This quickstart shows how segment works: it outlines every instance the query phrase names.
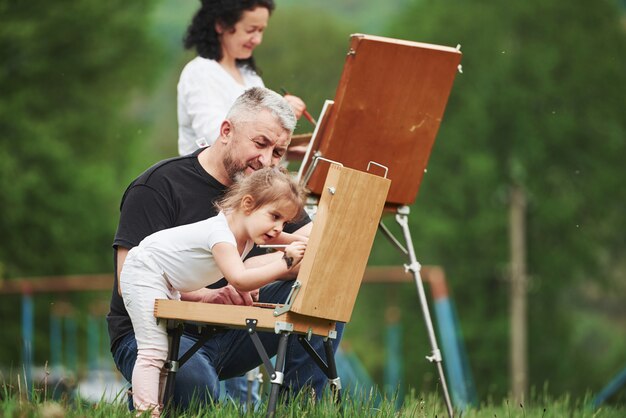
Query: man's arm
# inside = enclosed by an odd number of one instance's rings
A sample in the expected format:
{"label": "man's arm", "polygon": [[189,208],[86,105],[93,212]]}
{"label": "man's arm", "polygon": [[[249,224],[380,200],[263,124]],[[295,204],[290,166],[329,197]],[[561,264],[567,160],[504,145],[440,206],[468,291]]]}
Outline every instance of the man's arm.
{"label": "man's arm", "polygon": [[308,236],[292,234],[287,232],[283,232],[275,238],[267,242],[267,244],[282,245],[286,245],[290,244],[295,241],[299,241],[306,242],[308,241]]}
{"label": "man's arm", "polygon": [[312,221],[307,223],[297,230],[292,232],[293,233],[291,234],[304,236],[308,238],[310,235],[313,225]]}
{"label": "man's arm", "polygon": [[117,249],[117,275],[118,293],[121,297],[122,296],[120,283],[121,271],[125,260],[129,251],[130,250],[124,247],[118,246]]}
{"label": "man's arm", "polygon": [[240,305],[250,306],[253,302],[253,294],[258,296],[258,292],[240,292],[230,285],[217,289],[212,289],[204,288],[190,292],[181,293],[181,299],[187,301],[221,304]]}

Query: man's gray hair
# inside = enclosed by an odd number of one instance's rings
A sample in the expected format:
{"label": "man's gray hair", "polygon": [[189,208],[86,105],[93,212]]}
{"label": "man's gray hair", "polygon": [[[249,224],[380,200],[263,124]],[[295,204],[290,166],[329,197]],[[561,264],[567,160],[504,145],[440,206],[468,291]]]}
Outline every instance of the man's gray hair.
{"label": "man's gray hair", "polygon": [[249,122],[255,120],[255,116],[261,111],[266,110],[270,112],[279,122],[283,128],[292,134],[296,124],[296,118],[288,102],[279,94],[269,89],[262,87],[254,87],[247,90],[241,95],[236,100],[226,116],[226,118],[234,123],[239,122]]}

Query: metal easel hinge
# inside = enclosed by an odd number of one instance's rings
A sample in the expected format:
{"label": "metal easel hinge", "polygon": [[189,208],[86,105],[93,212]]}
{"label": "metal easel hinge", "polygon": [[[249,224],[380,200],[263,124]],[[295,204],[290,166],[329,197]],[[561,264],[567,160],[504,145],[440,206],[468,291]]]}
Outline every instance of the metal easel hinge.
{"label": "metal easel hinge", "polygon": [[287,322],[277,321],[276,320],[274,329],[276,334],[278,334],[285,331],[288,332],[292,332],[294,328],[293,324]]}
{"label": "metal easel hinge", "polygon": [[281,315],[289,311],[301,287],[301,283],[296,280],[292,286],[291,290],[287,298],[286,303],[282,306],[277,306],[272,314],[276,317]]}

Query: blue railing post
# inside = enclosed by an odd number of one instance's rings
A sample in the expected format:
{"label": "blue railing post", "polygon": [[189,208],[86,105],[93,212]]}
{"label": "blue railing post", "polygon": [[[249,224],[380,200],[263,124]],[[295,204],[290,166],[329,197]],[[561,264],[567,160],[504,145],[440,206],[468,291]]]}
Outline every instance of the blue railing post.
{"label": "blue railing post", "polygon": [[385,387],[388,398],[396,397],[396,408],[400,407],[403,401],[402,360],[402,343],[400,317],[400,309],[396,306],[391,306],[387,309],[386,316],[386,366],[384,370]]}
{"label": "blue railing post", "polygon": [[434,302],[435,312],[445,360],[444,366],[450,381],[450,390],[453,403],[457,409],[462,411],[471,405],[477,405],[477,397],[470,368],[467,359],[463,342],[461,336],[453,303],[449,296],[444,273],[440,270],[433,269],[429,278]]}
{"label": "blue railing post", "polygon": [[77,326],[75,318],[71,316],[67,316],[65,319],[66,339],[66,368],[70,371],[76,375],[78,369],[77,354]]}
{"label": "blue railing post", "polygon": [[596,410],[604,402],[626,384],[626,367],[621,372],[616,375],[596,396],[593,400],[593,406]]}
{"label": "blue railing post", "polygon": [[50,352],[51,368],[54,373],[60,374],[62,367],[62,352],[63,348],[62,341],[62,318],[52,309],[50,316]]}
{"label": "blue railing post", "polygon": [[24,370],[24,375],[27,395],[30,400],[32,388],[32,373],[33,353],[32,349],[33,345],[34,309],[33,305],[32,294],[30,290],[25,290],[22,295],[22,329],[23,347],[22,358]]}
{"label": "blue railing post", "polygon": [[100,344],[99,340],[100,334],[100,323],[99,319],[90,314],[88,317],[87,333],[88,343],[88,365],[89,371],[93,371],[99,369],[100,353]]}

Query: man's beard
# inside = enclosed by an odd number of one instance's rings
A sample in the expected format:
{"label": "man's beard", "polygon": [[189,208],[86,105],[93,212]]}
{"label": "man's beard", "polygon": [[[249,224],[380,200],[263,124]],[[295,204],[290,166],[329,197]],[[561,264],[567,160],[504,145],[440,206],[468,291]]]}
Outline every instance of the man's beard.
{"label": "man's beard", "polygon": [[263,166],[258,160],[242,163],[235,160],[229,151],[224,158],[223,162],[225,170],[231,183],[234,183],[239,175],[245,175],[245,171],[249,166],[256,170],[262,168]]}

